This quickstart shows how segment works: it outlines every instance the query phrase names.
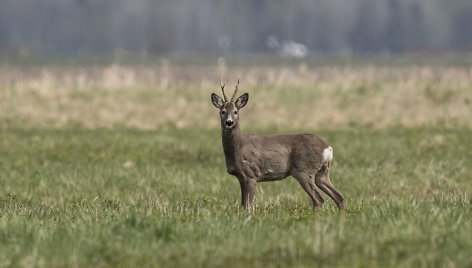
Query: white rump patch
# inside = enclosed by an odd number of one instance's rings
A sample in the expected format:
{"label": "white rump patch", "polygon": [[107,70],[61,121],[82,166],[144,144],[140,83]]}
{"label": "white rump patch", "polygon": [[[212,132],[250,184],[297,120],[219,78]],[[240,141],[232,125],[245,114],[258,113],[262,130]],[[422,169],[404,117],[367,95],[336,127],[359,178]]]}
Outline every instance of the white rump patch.
{"label": "white rump patch", "polygon": [[331,146],[327,147],[323,152],[323,162],[330,161],[333,159],[333,150]]}

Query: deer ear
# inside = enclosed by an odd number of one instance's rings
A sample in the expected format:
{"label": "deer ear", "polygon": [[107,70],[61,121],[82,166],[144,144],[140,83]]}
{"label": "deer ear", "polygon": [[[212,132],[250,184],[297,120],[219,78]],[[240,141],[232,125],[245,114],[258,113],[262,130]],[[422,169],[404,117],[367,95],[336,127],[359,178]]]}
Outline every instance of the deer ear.
{"label": "deer ear", "polygon": [[239,97],[236,101],[235,103],[238,108],[239,109],[243,108],[247,103],[249,98],[249,94],[247,93],[245,93]]}
{"label": "deer ear", "polygon": [[211,94],[211,99],[214,106],[219,109],[222,107],[223,107],[224,102],[223,101],[219,96],[214,93]]}

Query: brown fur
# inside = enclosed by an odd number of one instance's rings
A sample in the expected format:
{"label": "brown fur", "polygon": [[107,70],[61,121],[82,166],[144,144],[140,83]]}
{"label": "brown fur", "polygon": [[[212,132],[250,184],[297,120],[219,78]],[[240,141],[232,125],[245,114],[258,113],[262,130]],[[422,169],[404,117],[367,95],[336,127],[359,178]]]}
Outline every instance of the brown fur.
{"label": "brown fur", "polygon": [[236,176],[240,184],[242,200],[241,205],[247,210],[251,208],[257,182],[281,180],[291,175],[298,181],[311,198],[315,208],[323,206],[324,200],[317,188],[318,187],[334,200],[339,209],[344,209],[344,198],[341,194],[332,184],[329,178],[330,161],[323,160],[323,151],[330,146],[315,135],[309,134],[298,134],[267,136],[260,136],[252,134],[241,134],[239,127],[239,110],[246,105],[249,96],[246,92],[235,101],[223,101],[220,97],[213,93],[212,102],[220,111],[222,134],[222,141],[228,173]]}

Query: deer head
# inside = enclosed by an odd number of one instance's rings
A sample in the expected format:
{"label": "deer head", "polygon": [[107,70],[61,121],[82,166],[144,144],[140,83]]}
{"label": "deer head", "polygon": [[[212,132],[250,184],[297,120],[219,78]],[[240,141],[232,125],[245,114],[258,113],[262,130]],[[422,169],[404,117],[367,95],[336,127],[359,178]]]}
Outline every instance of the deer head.
{"label": "deer head", "polygon": [[243,108],[247,104],[249,97],[248,93],[245,93],[239,97],[235,100],[234,100],[238,90],[239,83],[239,79],[238,79],[236,87],[232,97],[228,102],[224,89],[225,85],[220,82],[220,86],[223,94],[224,100],[220,97],[214,93],[211,94],[211,99],[214,106],[220,110],[220,116],[222,129],[226,129],[230,130],[238,126],[239,116],[239,110]]}

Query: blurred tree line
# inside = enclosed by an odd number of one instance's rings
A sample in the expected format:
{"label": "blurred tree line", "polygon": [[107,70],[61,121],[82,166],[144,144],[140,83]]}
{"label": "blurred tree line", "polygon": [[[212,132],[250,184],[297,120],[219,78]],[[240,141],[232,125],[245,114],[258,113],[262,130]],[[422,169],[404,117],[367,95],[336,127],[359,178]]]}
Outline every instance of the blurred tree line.
{"label": "blurred tree line", "polygon": [[21,53],[56,54],[99,54],[112,53],[118,49],[155,54],[198,52],[206,53],[261,52],[277,48],[279,42],[291,40],[304,44],[311,52],[332,53],[399,53],[417,51],[433,51],[472,50],[472,1],[467,0],[262,0],[50,0],[1,0],[0,5],[0,51],[17,51]]}

